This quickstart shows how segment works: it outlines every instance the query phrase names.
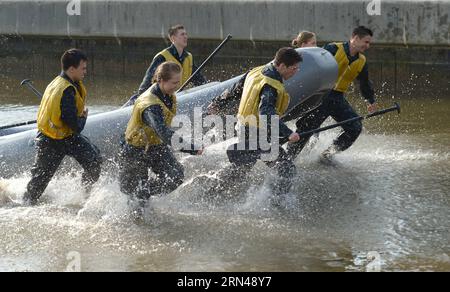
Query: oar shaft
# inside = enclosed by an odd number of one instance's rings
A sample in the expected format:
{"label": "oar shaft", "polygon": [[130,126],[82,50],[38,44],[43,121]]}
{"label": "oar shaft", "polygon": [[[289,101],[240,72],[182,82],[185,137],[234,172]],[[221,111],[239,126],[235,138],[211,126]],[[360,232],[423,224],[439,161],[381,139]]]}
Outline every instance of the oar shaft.
{"label": "oar shaft", "polygon": [[31,83],[27,83],[26,86],[34,93],[35,93],[36,96],[42,99],[42,95]]}
{"label": "oar shaft", "polygon": [[[321,132],[341,126],[348,123],[354,122],[360,120],[362,120],[376,116],[382,115],[389,112],[396,111],[400,114],[400,107],[398,103],[393,103],[396,104],[392,107],[374,112],[365,116],[359,116],[342,121],[331,125],[320,128],[315,129],[299,133],[298,133],[300,137],[306,136]],[[280,145],[287,143],[289,141],[289,137],[284,137],[279,140]]]}
{"label": "oar shaft", "polygon": [[26,85],[35,95],[41,99],[42,99],[43,95],[33,86],[31,81],[32,80],[26,79],[21,82],[21,85]]}
{"label": "oar shaft", "polygon": [[395,102],[394,104],[395,104],[394,106],[389,108],[377,111],[373,113],[371,113],[365,116],[364,118],[368,118],[384,114],[388,112],[394,111],[398,111],[396,112],[400,113],[400,108],[399,104]]}
{"label": "oar shaft", "polygon": [[[30,89],[35,95],[41,99],[43,95],[32,85],[32,81],[30,79],[26,79],[21,82],[21,85],[24,85]],[[34,120],[30,120],[32,121],[28,121],[14,124],[2,126],[1,125],[0,130],[3,130],[26,125],[34,124],[38,121]]]}
{"label": "oar shaft", "polygon": [[364,117],[360,116],[352,118],[351,118],[344,121],[327,126],[320,128],[307,131],[299,133],[300,137],[304,136],[321,132],[331,129],[341,126],[345,124],[364,119]]}
{"label": "oar shaft", "polygon": [[186,81],[180,88],[177,92],[177,93],[183,90],[201,69],[208,63],[211,58],[213,58],[229,39],[233,38],[232,37],[231,35],[228,35],[219,45],[209,56]]}
{"label": "oar shaft", "polygon": [[7,129],[20,126],[23,126],[36,123],[38,121],[34,120],[33,121],[29,121],[15,124],[3,126],[0,127],[0,131],[1,130]]}

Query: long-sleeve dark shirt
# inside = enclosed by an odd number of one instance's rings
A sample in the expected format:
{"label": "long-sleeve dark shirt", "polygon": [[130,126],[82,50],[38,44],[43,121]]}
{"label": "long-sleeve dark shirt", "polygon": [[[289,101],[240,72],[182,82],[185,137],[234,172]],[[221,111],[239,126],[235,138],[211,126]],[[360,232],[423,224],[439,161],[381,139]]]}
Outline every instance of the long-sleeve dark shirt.
{"label": "long-sleeve dark shirt", "polygon": [[[74,87],[70,86],[63,93],[61,101],[61,120],[68,126],[76,133],[79,134],[84,129],[86,122],[86,117],[78,117],[77,113],[76,98],[75,99],[76,93]],[[80,91],[80,86],[78,82],[74,82],[63,72],[59,75],[68,81]]]}
{"label": "long-sleeve dark shirt", "polygon": [[[278,95],[277,90],[273,87],[266,83],[263,87],[260,93],[260,99],[259,112],[261,116],[263,115],[267,116],[268,128],[268,136],[270,136],[271,115],[277,115],[276,110],[276,106]],[[279,81],[283,82],[282,77],[273,65],[274,64],[269,64],[264,68],[262,73],[266,76]],[[280,116],[279,125],[279,136],[282,137],[288,136],[293,133],[285,123],[281,121],[281,117]]]}
{"label": "long-sleeve dark shirt", "polygon": [[[375,100],[374,91],[372,83],[369,79],[368,68],[367,62],[366,62],[361,72],[357,77],[360,85],[360,89],[361,93],[365,100],[372,104]],[[343,46],[350,64],[358,59],[360,55],[351,56],[350,53],[349,42],[343,42]],[[338,49],[337,45],[333,44],[334,43],[330,43],[326,45],[325,44],[324,49],[330,52],[334,57],[336,54]]]}
{"label": "long-sleeve dark shirt", "polygon": [[[159,53],[153,60],[146,72],[142,82],[138,90],[138,95],[140,95],[149,88],[152,84],[152,80],[155,72],[158,66],[167,60]],[[182,65],[188,54],[185,50],[180,56],[175,46],[172,44],[168,49],[172,56],[177,59]],[[199,72],[193,77],[192,82],[195,86],[198,86],[206,83],[207,81],[203,75]],[[193,63],[192,72],[193,74],[197,70],[197,66]]]}
{"label": "long-sleeve dark shirt", "polygon": [[248,72],[243,75],[239,80],[230,87],[225,89],[221,94],[213,98],[213,99],[209,105],[217,110],[219,115],[235,115],[238,110],[243,91],[245,80],[248,74]]}
{"label": "long-sleeve dark shirt", "polygon": [[[160,105],[152,105],[144,110],[142,117],[144,123],[153,129],[161,140],[167,145],[171,145],[172,138],[175,133],[172,129],[165,124],[163,110]],[[157,96],[167,107],[171,109],[173,105],[172,99],[168,95],[164,95],[161,90],[158,84],[156,84],[151,88],[151,92]],[[192,143],[191,146],[191,151],[187,151],[188,153],[195,154],[197,151]],[[179,139],[180,143],[183,143],[182,139],[180,136]]]}

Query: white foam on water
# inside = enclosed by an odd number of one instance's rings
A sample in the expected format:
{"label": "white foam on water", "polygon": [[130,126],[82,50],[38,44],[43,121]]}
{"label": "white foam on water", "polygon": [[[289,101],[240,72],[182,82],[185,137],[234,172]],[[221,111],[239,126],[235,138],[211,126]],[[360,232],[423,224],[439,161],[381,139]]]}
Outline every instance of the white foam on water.
{"label": "white foam on water", "polygon": [[89,197],[84,203],[82,208],[78,213],[78,218],[82,220],[83,218],[96,219],[111,222],[120,221],[128,216],[130,212],[127,202],[128,199],[126,195],[121,192],[118,182],[103,178],[102,178],[91,191]]}
{"label": "white foam on water", "polygon": [[29,178],[25,177],[20,178],[8,179],[0,179],[0,207],[13,203],[20,203],[22,199],[22,196],[26,189],[26,184]]}
{"label": "white foam on water", "polygon": [[[354,231],[362,232],[354,217],[364,220],[369,219],[360,214],[368,210],[370,204],[383,205],[384,199],[378,196],[367,202],[369,194],[380,191],[376,185],[374,190],[366,189],[364,176],[359,172],[369,172],[368,168],[381,165],[387,172],[394,168],[400,174],[405,165],[414,165],[448,159],[448,153],[407,145],[402,136],[362,135],[349,151],[336,155],[335,159],[343,165],[336,168],[323,166],[317,163],[320,153],[328,147],[339,131],[321,133],[318,142],[307,145],[296,162],[299,170],[293,191],[284,197],[281,208],[274,208],[272,204],[274,197],[270,185],[277,175],[262,163],[257,163],[249,177],[250,188],[242,189],[241,200],[226,204],[198,200],[197,195],[204,192],[204,185],[195,182],[199,176],[216,178],[216,171],[227,165],[225,150],[229,142],[208,147],[203,156],[182,155],[182,161],[186,170],[186,182],[177,190],[167,195],[150,198],[145,214],[144,226],[137,226],[129,217],[128,197],[120,191],[116,174],[105,172],[88,195],[81,186],[81,173],[56,176],[51,182],[37,207],[6,208],[10,199],[20,201],[29,179],[28,175],[0,181],[0,224],[7,234],[2,237],[5,247],[1,248],[2,254],[12,254],[3,270],[52,270],[51,261],[64,251],[79,246],[100,254],[104,251],[111,256],[111,269],[120,269],[120,262],[113,260],[114,256],[123,256],[132,263],[135,256],[142,255],[146,257],[145,265],[137,268],[183,271],[230,270],[239,266],[249,267],[241,260],[246,258],[257,261],[263,266],[272,260],[276,262],[277,253],[269,253],[267,263],[255,249],[277,246],[284,252],[293,252],[292,245],[301,238],[310,238],[313,227],[329,227],[323,236],[351,236]],[[399,241],[400,236],[410,229],[406,227],[390,234],[388,228],[379,227],[371,232],[388,237],[385,241],[386,247],[396,251],[386,255],[395,261],[396,257],[409,256],[414,243],[410,240]],[[27,267],[19,255],[23,250],[23,243],[31,240],[27,236],[32,236],[31,245],[24,250],[42,261],[50,261],[45,265],[37,263]],[[383,241],[374,235],[375,239],[369,236],[365,240],[370,243]],[[56,249],[45,256],[45,250],[56,245]],[[359,246],[359,250],[369,250],[363,243]],[[103,267],[92,262],[92,269]],[[310,252],[299,247],[305,255]],[[315,222],[323,219],[323,226]],[[333,228],[346,230],[333,232]],[[381,219],[377,219],[380,224],[386,223]],[[367,208],[359,212],[357,208]],[[329,220],[342,221],[329,223]]]}
{"label": "white foam on water", "polygon": [[[347,164],[383,162],[386,163],[418,163],[441,162],[450,161],[450,151],[438,151],[420,146],[417,141],[410,141],[409,136],[395,135],[370,135],[363,133],[351,147],[345,151],[335,155],[334,158],[337,162],[342,162]],[[339,135],[340,131],[335,130],[320,133],[319,139],[312,137],[310,142],[306,146],[299,156],[302,163],[314,163],[318,161],[320,154],[332,144],[334,139]]]}

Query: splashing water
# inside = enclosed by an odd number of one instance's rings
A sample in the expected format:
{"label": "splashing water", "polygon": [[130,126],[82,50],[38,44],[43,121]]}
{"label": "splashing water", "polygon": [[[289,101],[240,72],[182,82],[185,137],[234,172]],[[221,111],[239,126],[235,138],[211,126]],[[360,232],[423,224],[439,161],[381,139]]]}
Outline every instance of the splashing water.
{"label": "splashing water", "polygon": [[[364,270],[368,262],[366,253],[379,252],[383,270],[444,270],[449,267],[448,254],[448,184],[444,182],[449,164],[449,152],[418,147],[419,143],[409,144],[411,138],[407,136],[371,135],[364,134],[350,150],[336,156],[336,165],[331,167],[318,164],[318,154],[329,145],[338,132],[328,132],[320,135],[319,142],[308,146],[296,162],[299,172],[294,189],[284,199],[282,207],[270,205],[271,192],[270,183],[275,174],[267,169],[263,163],[258,163],[249,175],[250,187],[237,194],[242,199],[224,204],[202,199],[204,195],[203,185],[195,182],[195,178],[201,176],[214,176],[218,168],[226,165],[225,154],[213,148],[202,157],[181,156],[186,169],[186,181],[179,189],[168,195],[151,198],[142,224],[136,225],[131,218],[126,196],[120,192],[115,172],[105,172],[88,196],[80,186],[80,174],[63,174],[53,179],[37,207],[8,207],[8,198],[19,202],[29,178],[25,176],[0,182],[1,190],[0,227],[3,231],[0,269],[5,271],[18,270],[53,271],[64,270],[68,262],[65,255],[73,250],[80,253],[83,270],[218,271],[269,270],[278,271],[301,270]],[[417,249],[423,255],[417,257]]]}
{"label": "splashing water", "polygon": [[[79,253],[82,271],[233,271],[365,271],[373,255],[377,255],[382,270],[449,270],[450,191],[450,158],[449,101],[445,99],[414,99],[400,101],[403,110],[400,116],[386,115],[364,123],[365,131],[351,148],[335,157],[333,166],[322,165],[318,160],[319,154],[330,145],[340,130],[334,130],[321,133],[318,142],[308,144],[296,161],[298,171],[292,191],[283,198],[280,208],[271,204],[273,196],[270,186],[276,174],[262,163],[258,163],[248,175],[247,184],[233,194],[233,201],[208,196],[208,179],[214,179],[220,169],[228,165],[224,150],[228,143],[210,146],[202,157],[181,155],[179,159],[185,167],[186,181],[180,188],[170,194],[151,198],[144,214],[144,222],[136,224],[131,217],[126,195],[120,192],[116,169],[105,169],[99,181],[88,195],[82,190],[79,170],[68,172],[60,171],[42,196],[41,204],[35,207],[18,206],[30,177],[28,173],[6,180],[0,178],[0,271],[64,271],[69,264],[68,254]],[[0,124],[8,124],[11,118],[4,118],[7,111],[21,112],[19,107],[0,108]],[[351,100],[360,112],[364,112],[363,105]],[[28,113],[35,108],[24,107],[21,113]]]}

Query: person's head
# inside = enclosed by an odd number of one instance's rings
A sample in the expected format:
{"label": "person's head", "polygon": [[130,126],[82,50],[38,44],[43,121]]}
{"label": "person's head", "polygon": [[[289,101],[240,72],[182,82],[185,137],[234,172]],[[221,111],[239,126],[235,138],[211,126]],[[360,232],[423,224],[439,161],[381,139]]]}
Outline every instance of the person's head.
{"label": "person's head", "polygon": [[371,40],[372,42],[373,32],[369,28],[362,26],[358,26],[353,30],[352,37],[350,41],[350,43],[352,47],[356,52],[361,53],[367,50],[370,46]]}
{"label": "person's head", "polygon": [[168,61],[159,65],[156,70],[153,78],[153,82],[157,82],[160,88],[164,94],[172,95],[180,87],[181,83],[181,76],[182,70],[179,64],[174,62]]}
{"label": "person's head", "polygon": [[303,31],[301,32],[300,32],[296,39],[295,38],[292,42],[292,46],[295,47],[301,48],[304,47],[316,47],[317,45],[316,41],[316,37],[315,33],[307,31]]}
{"label": "person's head", "polygon": [[303,61],[302,55],[294,49],[289,47],[285,47],[278,50],[275,56],[274,65],[284,80],[288,80],[290,78],[295,75],[295,74],[299,69],[299,63]]}
{"label": "person's head", "polygon": [[168,33],[170,41],[177,47],[183,48],[183,49],[187,47],[187,43],[188,39],[187,33],[183,25],[175,25],[170,28]]}
{"label": "person's head", "polygon": [[66,74],[70,78],[75,82],[82,81],[87,73],[87,57],[81,50],[77,49],[69,49],[62,55],[61,60],[61,68]]}

